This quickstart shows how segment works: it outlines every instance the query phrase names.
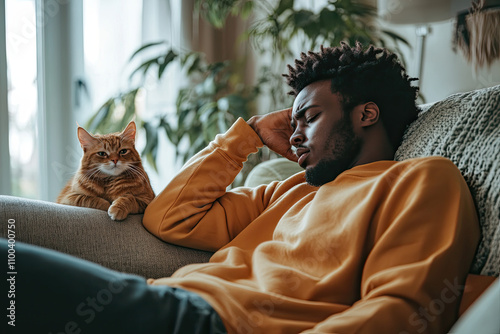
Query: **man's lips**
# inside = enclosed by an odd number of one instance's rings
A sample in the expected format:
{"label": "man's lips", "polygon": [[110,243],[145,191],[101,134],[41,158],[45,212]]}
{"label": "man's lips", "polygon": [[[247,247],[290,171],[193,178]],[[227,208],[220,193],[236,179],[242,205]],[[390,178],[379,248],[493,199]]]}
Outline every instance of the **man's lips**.
{"label": "man's lips", "polygon": [[298,158],[298,163],[301,167],[305,168],[303,165],[305,161],[305,160],[309,154],[309,149],[300,147],[299,146],[296,150],[296,154]]}

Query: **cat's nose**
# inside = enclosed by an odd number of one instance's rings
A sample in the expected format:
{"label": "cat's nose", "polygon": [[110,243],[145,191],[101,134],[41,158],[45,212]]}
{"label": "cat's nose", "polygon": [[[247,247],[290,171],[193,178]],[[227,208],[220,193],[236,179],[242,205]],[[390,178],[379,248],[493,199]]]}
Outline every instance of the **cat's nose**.
{"label": "cat's nose", "polygon": [[114,153],[111,153],[109,157],[109,160],[113,162],[115,166],[116,166],[119,159],[120,158],[118,154]]}

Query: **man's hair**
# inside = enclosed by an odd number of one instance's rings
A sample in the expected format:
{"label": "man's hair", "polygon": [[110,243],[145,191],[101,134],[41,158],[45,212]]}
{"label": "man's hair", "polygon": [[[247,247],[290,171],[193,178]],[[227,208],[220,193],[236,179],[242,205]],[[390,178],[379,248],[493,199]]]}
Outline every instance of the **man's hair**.
{"label": "man's hair", "polygon": [[343,42],[339,47],[321,47],[320,52],[301,53],[301,59],[295,59],[295,68],[288,64],[289,74],[284,74],[288,85],[293,89],[288,93],[295,96],[306,86],[316,81],[330,79],[332,93],[339,93],[341,97],[341,102],[344,112],[349,112],[357,105],[368,102],[373,102],[377,104],[380,110],[380,116],[394,150],[398,147],[406,128],[417,116],[419,110],[415,103],[419,87],[411,86],[411,82],[419,79],[409,78],[396,55],[385,49],[370,46],[365,50],[359,41],[353,48]]}

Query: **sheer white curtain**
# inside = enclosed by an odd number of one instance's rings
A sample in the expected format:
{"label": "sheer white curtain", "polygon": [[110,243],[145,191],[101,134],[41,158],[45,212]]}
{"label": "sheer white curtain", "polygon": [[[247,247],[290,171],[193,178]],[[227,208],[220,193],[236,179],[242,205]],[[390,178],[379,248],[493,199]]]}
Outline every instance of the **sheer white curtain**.
{"label": "sheer white curtain", "polygon": [[[180,52],[196,51],[204,53],[208,62],[235,60],[245,55],[251,57],[251,53],[248,49],[248,45],[237,41],[247,24],[238,18],[230,17],[224,29],[215,29],[198,15],[194,9],[195,0],[144,0],[142,11],[142,44],[158,41],[166,41],[168,46]],[[158,115],[175,115],[175,103],[179,89],[188,85],[189,81],[180,69],[179,61],[169,65],[161,81],[157,81],[153,72],[146,82],[146,99],[143,118],[150,119]],[[169,182],[182,165],[175,162],[175,148],[167,141],[166,136],[160,136],[158,156],[158,173],[145,166],[150,176],[154,190],[158,193]],[[250,64],[246,69],[248,80],[253,81],[253,68]]]}
{"label": "sheer white curtain", "polygon": [[[184,48],[181,42],[181,35],[182,29],[181,24],[180,11],[184,1],[180,0],[144,0],[142,7],[141,38],[142,45],[154,42],[165,41],[165,46],[155,47],[142,54],[143,60],[157,55],[161,52],[171,48],[177,51]],[[148,74],[145,83],[143,106],[141,108],[140,117],[148,121],[155,122],[161,116],[175,117],[175,103],[178,92],[185,82],[181,73],[179,62],[175,61],[168,65],[161,79],[158,81],[157,71],[153,70]],[[173,177],[181,166],[175,159],[175,148],[167,139],[166,135],[160,131],[159,136],[157,163],[158,172],[146,163],[144,165],[149,176],[155,193],[159,193]],[[143,132],[138,141],[139,150],[144,142]],[[141,63],[139,59],[137,64]]]}
{"label": "sheer white curtain", "polygon": [[[81,74],[82,68],[81,7],[82,1],[60,2],[45,0],[15,1],[6,0],[0,3],[2,10],[2,23],[0,52],[7,57],[7,67],[2,55],[2,81],[0,88],[2,122],[1,127],[3,138],[8,133],[10,139],[0,141],[2,165],[0,172],[2,180],[11,179],[6,182],[2,181],[1,193],[46,199],[54,199],[64,183],[62,176],[64,168],[72,169],[73,161],[69,161],[66,149],[72,147],[76,137],[70,135],[70,124],[74,124],[75,115],[79,113],[80,108],[75,103],[75,93],[73,83]],[[5,86],[5,74],[9,83]]]}
{"label": "sheer white curtain", "polygon": [[[36,175],[36,181],[26,181],[27,170],[20,173],[9,161],[13,153],[9,151],[9,113],[5,104],[8,88],[6,82],[5,57],[9,42],[4,40],[9,33],[1,30],[0,65],[0,146],[0,194],[12,194],[13,184],[30,182],[37,188],[29,194],[17,191],[16,195],[33,197],[46,200],[54,200],[70,176],[75,172],[82,154],[76,136],[76,122],[83,125],[96,110],[109,98],[134,87],[128,79],[131,69],[140,64],[140,58],[133,64],[128,63],[131,54],[142,45],[155,41],[166,41],[168,46],[180,51],[200,51],[205,53],[209,62],[238,58],[242,54],[249,53],[235,41],[243,27],[237,18],[231,18],[225,29],[215,30],[194,13],[194,0],[74,0],[70,1],[32,0],[37,12],[31,21],[22,16],[17,19],[8,13],[9,18],[17,22],[31,22],[29,31],[22,25],[22,33],[30,32],[30,38],[36,41],[36,79],[35,84],[39,100],[32,134],[38,160],[27,165]],[[162,80],[158,81],[154,74],[145,81],[145,93],[142,98],[141,118],[154,121],[159,115],[175,115],[175,102],[179,89],[189,84],[181,71],[179,63],[175,62],[168,66]],[[160,137],[158,160],[159,173],[146,166],[155,191],[159,192],[170,180],[181,166],[175,162],[175,150],[162,133]],[[5,0],[0,0],[2,27],[5,21]],[[144,134],[140,132],[137,144],[140,150],[145,143]],[[82,82],[88,92],[82,89]]]}

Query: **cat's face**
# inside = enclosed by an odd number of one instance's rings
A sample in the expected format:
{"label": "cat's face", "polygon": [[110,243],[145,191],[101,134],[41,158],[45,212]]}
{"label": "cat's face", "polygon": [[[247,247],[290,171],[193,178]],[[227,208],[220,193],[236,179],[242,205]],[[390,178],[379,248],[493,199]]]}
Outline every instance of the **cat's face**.
{"label": "cat's face", "polygon": [[133,170],[140,161],[140,157],[135,148],[135,141],[136,127],[134,122],[130,122],[122,133],[118,133],[102,135],[92,135],[82,128],[78,127],[78,137],[84,152],[81,165],[82,171],[88,174],[97,176],[101,173],[101,176],[117,176],[128,170]]}

